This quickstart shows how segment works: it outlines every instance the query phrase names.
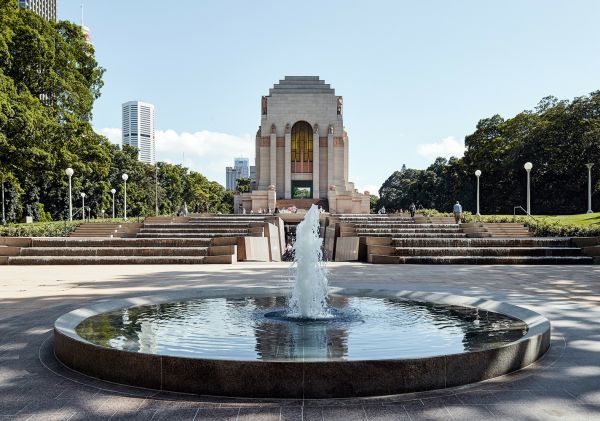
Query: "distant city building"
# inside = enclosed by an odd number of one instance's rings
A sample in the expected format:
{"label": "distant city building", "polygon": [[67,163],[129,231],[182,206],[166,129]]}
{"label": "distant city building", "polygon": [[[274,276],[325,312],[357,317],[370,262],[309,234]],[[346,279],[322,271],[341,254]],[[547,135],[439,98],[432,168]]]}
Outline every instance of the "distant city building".
{"label": "distant city building", "polygon": [[19,5],[24,8],[31,10],[45,19],[49,21],[56,21],[57,14],[56,13],[56,0],[18,0]]}
{"label": "distant city building", "polygon": [[130,101],[122,104],[122,146],[128,145],[138,148],[138,160],[147,164],[154,165],[156,161],[155,156],[155,118],[154,105],[139,101]]}
{"label": "distant city building", "polygon": [[251,179],[254,181],[256,181],[256,166],[250,166],[249,177]]}
{"label": "distant city building", "polygon": [[234,168],[238,169],[240,172],[240,178],[249,178],[250,174],[249,173],[249,159],[247,158],[235,158],[234,161]]}
{"label": "distant city building", "polygon": [[[236,191],[237,185],[236,180],[240,178],[251,178],[252,180],[256,180],[255,167],[249,167],[249,158],[234,158],[234,167],[226,167],[226,190]],[[252,176],[252,171],[254,171],[254,179]]]}
{"label": "distant city building", "polygon": [[93,43],[91,39],[91,33],[90,28],[84,25],[81,26],[85,39],[87,43],[93,46]]}
{"label": "distant city building", "polygon": [[241,178],[240,175],[240,171],[237,169],[233,167],[226,167],[226,190],[233,191],[237,190],[236,189],[237,185],[236,179]]}

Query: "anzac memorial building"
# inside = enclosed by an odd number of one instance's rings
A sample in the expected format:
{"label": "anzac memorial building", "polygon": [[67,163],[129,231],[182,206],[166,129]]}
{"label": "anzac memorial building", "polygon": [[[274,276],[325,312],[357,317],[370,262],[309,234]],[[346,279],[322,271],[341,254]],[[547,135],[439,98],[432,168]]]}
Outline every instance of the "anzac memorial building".
{"label": "anzac memorial building", "polygon": [[253,191],[236,196],[235,212],[264,210],[294,206],[306,209],[312,202],[321,204],[332,213],[369,213],[369,192],[358,193],[348,178],[349,137],[343,126],[343,97],[335,95],[335,90],[317,76],[287,76],[272,87],[268,95],[261,98],[261,122],[256,135],[256,184]]}

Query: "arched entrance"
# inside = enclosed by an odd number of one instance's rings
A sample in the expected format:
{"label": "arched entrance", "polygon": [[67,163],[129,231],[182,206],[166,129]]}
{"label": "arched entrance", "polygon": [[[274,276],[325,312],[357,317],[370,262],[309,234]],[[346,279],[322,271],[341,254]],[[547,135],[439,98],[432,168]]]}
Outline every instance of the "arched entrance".
{"label": "arched entrance", "polygon": [[291,130],[291,150],[292,198],[312,198],[313,148],[313,130],[311,125],[305,121],[298,121],[293,126]]}

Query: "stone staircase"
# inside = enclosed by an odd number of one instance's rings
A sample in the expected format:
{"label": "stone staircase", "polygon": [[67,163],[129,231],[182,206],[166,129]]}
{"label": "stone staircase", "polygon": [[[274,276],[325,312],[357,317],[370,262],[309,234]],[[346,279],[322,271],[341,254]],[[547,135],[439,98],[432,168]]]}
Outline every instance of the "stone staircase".
{"label": "stone staircase", "polygon": [[210,239],[173,239],[107,238],[68,238],[34,237],[18,239],[4,239],[0,238],[0,242],[8,242],[5,247],[11,247],[10,240],[20,240],[18,247],[12,246],[13,255],[0,257],[6,261],[0,263],[15,265],[66,265],[77,264],[81,265],[114,264],[190,264],[213,263],[234,263],[236,255],[235,251],[236,245],[220,241],[218,246]]}
{"label": "stone staircase", "polygon": [[83,223],[72,232],[69,236],[72,237],[87,237],[128,238],[135,237],[137,233],[144,224],[132,223],[105,223],[92,222],[88,223]]}
{"label": "stone staircase", "polygon": [[[239,237],[264,237],[267,215],[199,215],[184,217],[157,217],[147,218],[143,224],[84,224],[83,229],[68,238],[0,238],[0,264],[22,265],[117,264],[190,264],[213,263],[233,263],[237,261]],[[120,225],[129,225],[127,229]]]}
{"label": "stone staircase", "polygon": [[506,238],[525,237],[530,237],[531,235],[527,226],[521,223],[481,223],[477,222],[475,223],[460,224],[463,231],[471,236],[488,237],[493,237],[497,238],[502,237]]}
{"label": "stone staircase", "polygon": [[435,264],[593,264],[593,258],[582,255],[582,249],[569,238],[532,238],[522,224],[490,224],[489,229],[481,229],[465,224],[459,225],[449,218],[412,218],[402,215],[398,216],[393,215],[337,215],[339,226],[339,237],[359,237],[358,259],[372,263]]}

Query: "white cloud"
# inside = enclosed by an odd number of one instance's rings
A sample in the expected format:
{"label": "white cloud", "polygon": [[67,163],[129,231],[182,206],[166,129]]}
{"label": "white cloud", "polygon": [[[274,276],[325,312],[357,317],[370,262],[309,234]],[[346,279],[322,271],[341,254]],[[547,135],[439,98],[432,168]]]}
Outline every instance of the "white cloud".
{"label": "white cloud", "polygon": [[[234,157],[248,157],[252,166],[254,162],[254,141],[250,135],[237,136],[224,133],[212,132],[204,130],[191,133],[172,130],[157,130],[155,134],[156,138],[156,159],[160,161],[178,164],[183,162],[184,166],[202,173],[210,180],[217,181],[224,185],[225,181],[225,166],[233,166]],[[117,128],[105,128],[98,131],[103,135],[107,136],[111,142],[120,144],[121,130]],[[118,142],[112,140],[118,138]]]}
{"label": "white cloud", "polygon": [[114,144],[121,145],[122,137],[122,130],[118,128],[104,128],[99,130],[99,133],[107,137],[110,142],[110,143]]}
{"label": "white cloud", "polygon": [[417,146],[417,153],[422,156],[429,159],[434,159],[438,157],[442,157],[449,158],[453,156],[459,158],[464,155],[465,148],[463,140],[459,140],[452,136],[449,136],[435,143],[421,144]]}
{"label": "white cloud", "polygon": [[365,193],[363,192],[367,191],[372,195],[379,195],[378,191],[381,186],[379,185],[370,184],[362,185],[364,184],[360,184],[355,188],[361,193]]}

